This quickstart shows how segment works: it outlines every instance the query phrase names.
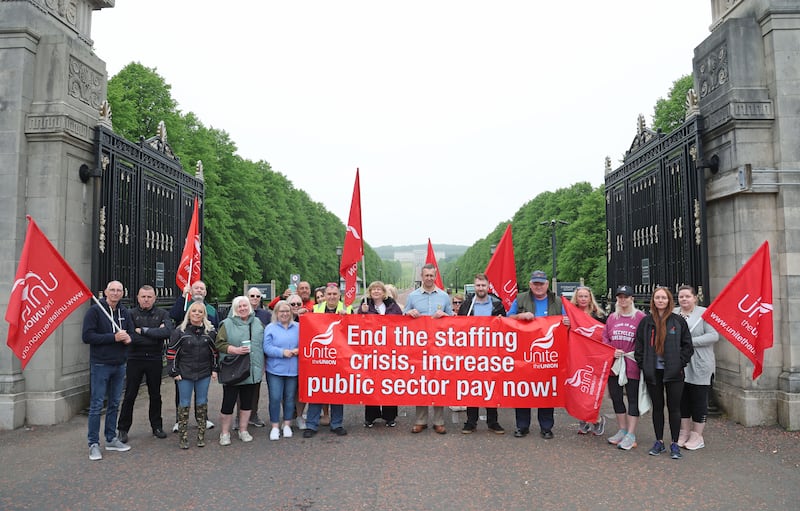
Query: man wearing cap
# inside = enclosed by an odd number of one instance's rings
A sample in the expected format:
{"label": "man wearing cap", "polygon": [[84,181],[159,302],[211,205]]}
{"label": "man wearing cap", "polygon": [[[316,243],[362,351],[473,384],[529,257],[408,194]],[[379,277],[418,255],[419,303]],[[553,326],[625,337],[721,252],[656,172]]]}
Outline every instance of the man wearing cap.
{"label": "man wearing cap", "polygon": [[[536,270],[531,275],[529,285],[530,291],[520,293],[510,307],[508,313],[509,318],[527,321],[532,320],[536,317],[555,315],[562,315],[562,309],[554,294],[549,291],[549,284],[547,274],[541,270]],[[545,439],[553,439],[552,428],[554,424],[554,408],[539,408],[537,413],[541,436]],[[528,435],[531,419],[531,408],[515,408],[516,426],[514,437],[520,438]]]}

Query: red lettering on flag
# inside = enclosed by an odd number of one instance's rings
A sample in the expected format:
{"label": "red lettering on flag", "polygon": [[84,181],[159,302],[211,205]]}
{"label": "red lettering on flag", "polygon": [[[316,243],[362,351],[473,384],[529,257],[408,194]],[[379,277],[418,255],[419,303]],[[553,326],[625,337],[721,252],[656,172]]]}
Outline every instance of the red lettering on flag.
{"label": "red lettering on flag", "polygon": [[73,312],[85,301],[91,298],[91,292],[44,235],[31,217],[27,216],[29,222],[25,240],[6,312],[5,319],[9,324],[7,344],[19,359],[24,369],[33,355],[52,332]]}

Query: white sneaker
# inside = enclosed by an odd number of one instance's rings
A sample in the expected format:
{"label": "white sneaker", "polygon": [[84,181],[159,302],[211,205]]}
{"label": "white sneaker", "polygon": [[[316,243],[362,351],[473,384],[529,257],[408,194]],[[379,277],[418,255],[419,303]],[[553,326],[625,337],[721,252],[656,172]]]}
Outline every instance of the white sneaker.
{"label": "white sneaker", "polygon": [[608,438],[608,442],[613,445],[618,445],[622,440],[627,433],[627,431],[623,429],[619,429],[617,433],[616,433],[612,436]]}
{"label": "white sneaker", "polygon": [[215,426],[214,423],[209,420],[206,420],[206,428],[207,430],[214,429]]}
{"label": "white sneaker", "polygon": [[284,438],[291,438],[293,435],[293,433],[290,425],[284,425],[283,430],[283,434]]}
{"label": "white sneaker", "polygon": [[89,451],[89,459],[93,461],[102,459],[102,453],[97,443],[95,443],[90,446]]}
{"label": "white sneaker", "polygon": [[278,428],[272,428],[270,432],[270,434],[269,438],[271,441],[275,441],[279,440],[280,436],[280,433]]}
{"label": "white sneaker", "polygon": [[179,430],[179,424],[176,422],[173,427],[172,430],[173,433],[177,433]]}
{"label": "white sneaker", "polygon": [[296,419],[298,429],[303,430],[307,429],[305,416],[298,416]]}
{"label": "white sneaker", "polygon": [[128,451],[131,449],[130,445],[126,444],[122,442],[115,436],[110,442],[106,442],[105,449],[109,451],[118,451],[123,452]]}
{"label": "white sneaker", "polygon": [[244,431],[240,430],[238,434],[239,438],[242,442],[250,442],[254,439],[253,438],[249,433],[248,431]]}
{"label": "white sneaker", "polygon": [[625,450],[629,450],[637,446],[636,438],[634,434],[628,433],[623,438],[618,444],[618,448]]}
{"label": "white sneaker", "polygon": [[220,434],[219,440],[219,444],[222,446],[226,446],[231,444],[230,434]]}

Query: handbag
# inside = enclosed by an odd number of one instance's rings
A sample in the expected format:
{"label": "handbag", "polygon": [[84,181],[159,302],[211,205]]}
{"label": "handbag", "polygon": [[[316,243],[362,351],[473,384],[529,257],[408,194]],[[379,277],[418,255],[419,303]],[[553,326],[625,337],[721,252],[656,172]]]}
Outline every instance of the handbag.
{"label": "handbag", "polygon": [[[218,381],[224,385],[235,385],[246,379],[250,376],[250,353],[242,355],[227,356],[220,360],[219,366]],[[252,322],[250,328],[252,338]]]}
{"label": "handbag", "polygon": [[231,357],[226,357],[220,361],[219,366],[218,380],[221,384],[228,385],[234,385],[246,379],[250,376],[250,353],[243,355],[235,355]]}

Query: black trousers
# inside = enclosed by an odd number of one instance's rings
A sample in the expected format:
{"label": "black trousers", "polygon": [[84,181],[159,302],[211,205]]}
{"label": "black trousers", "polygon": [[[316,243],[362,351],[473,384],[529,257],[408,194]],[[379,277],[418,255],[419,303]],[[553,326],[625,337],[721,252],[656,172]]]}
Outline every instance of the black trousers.
{"label": "black trousers", "polygon": [[118,422],[118,429],[122,431],[129,431],[132,423],[134,405],[143,378],[146,379],[149,398],[149,420],[152,429],[163,428],[161,413],[162,403],[160,391],[162,368],[162,360],[158,359],[148,360],[128,359],[126,373],[126,388]]}
{"label": "black trousers", "polygon": [[[467,417],[466,424],[476,426],[479,418],[479,407],[467,407],[466,413]],[[486,408],[486,419],[487,425],[492,425],[498,423],[498,408]]]}
{"label": "black trousers", "polygon": [[383,406],[367,405],[365,408],[365,422],[371,423],[380,418],[388,422],[395,420],[398,414],[398,406]]}

